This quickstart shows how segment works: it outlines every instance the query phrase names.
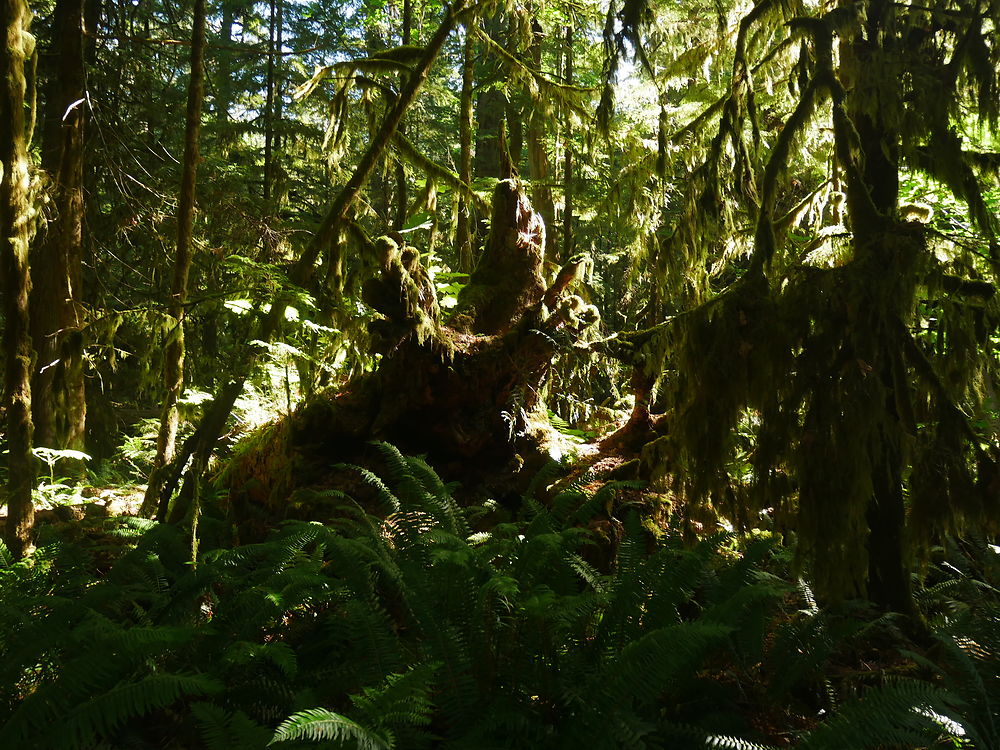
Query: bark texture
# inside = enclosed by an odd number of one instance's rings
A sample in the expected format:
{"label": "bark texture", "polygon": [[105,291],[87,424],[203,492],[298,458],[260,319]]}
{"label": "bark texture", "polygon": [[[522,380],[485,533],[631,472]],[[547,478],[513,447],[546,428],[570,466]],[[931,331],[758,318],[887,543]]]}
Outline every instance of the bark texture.
{"label": "bark texture", "polygon": [[36,276],[30,298],[32,339],[36,354],[36,366],[31,387],[36,444],[50,448],[84,450],[86,411],[83,359],[84,350],[82,290],[83,188],[84,136],[86,117],[83,29],[84,17],[84,0],[57,0],[53,17],[53,42],[49,56],[52,61],[46,74],[42,167],[50,178],[52,212],[43,236],[31,253],[32,267],[46,270]]}
{"label": "bark texture", "polygon": [[[568,111],[565,118],[563,179],[564,189],[563,229],[562,235],[563,251],[563,260],[567,262],[574,253],[575,245],[575,234],[573,230],[575,189],[574,160],[572,133],[572,124]],[[574,34],[572,26],[567,26],[565,32],[565,61],[564,80],[569,85],[574,85],[574,56],[573,52]]]}
{"label": "bark texture", "polygon": [[[527,131],[527,149],[528,167],[531,180],[531,198],[547,227],[546,258],[553,259],[558,256],[555,210],[551,187],[552,171],[546,141],[546,126],[548,118],[544,107],[537,105],[531,107]],[[538,21],[534,20],[532,26],[532,44],[529,51],[532,66],[537,70],[541,70],[542,60],[542,44],[545,37],[544,31]]]}
{"label": "bark texture", "polygon": [[192,38],[191,73],[187,104],[184,157],[178,206],[176,254],[168,312],[175,322],[167,342],[164,357],[164,381],[165,393],[157,439],[157,452],[142,509],[144,515],[150,515],[156,507],[159,490],[163,482],[163,469],[174,457],[179,418],[178,403],[184,387],[185,336],[184,331],[189,276],[192,263],[192,240],[194,219],[201,113],[204,98],[205,0],[195,0]]}
{"label": "bark texture", "polygon": [[[868,330],[873,333],[872,360],[884,393],[884,408],[874,414],[872,430],[878,435],[877,448],[872,450],[871,493],[866,513],[868,532],[867,596],[885,609],[906,614],[918,619],[910,581],[911,563],[904,544],[906,517],[904,494],[904,465],[903,444],[905,431],[897,405],[911,398],[898,375],[901,365],[890,321],[905,320],[915,301],[915,289],[899,283],[886,287],[881,274],[899,272],[902,279],[912,275],[913,258],[922,248],[922,236],[891,225],[890,219],[895,215],[899,197],[899,130],[883,121],[881,111],[872,112],[863,99],[876,71],[877,46],[891,44],[892,34],[883,33],[895,24],[893,5],[883,0],[877,0],[868,7],[867,36],[858,34],[844,58],[845,72],[855,81],[855,88],[847,100],[848,113],[858,134],[862,163],[863,185],[852,185],[849,195],[866,191],[878,216],[852,209],[853,242],[857,259],[870,263],[872,277],[863,290],[869,314]],[[854,206],[861,201],[848,198]],[[906,241],[912,234],[916,241]]]}
{"label": "bark texture", "polygon": [[384,317],[371,323],[373,349],[383,357],[377,371],[353,381],[344,391],[318,394],[231,463],[223,477],[237,520],[294,513],[313,518],[317,511],[307,503],[288,505],[288,498],[299,488],[329,483],[331,463],[362,460],[368,440],[385,440],[405,451],[424,454],[444,476],[461,481],[467,490],[502,473],[516,483],[519,468],[537,468],[544,459],[547,420],[538,397],[557,347],[571,343],[584,326],[564,314],[561,294],[552,312],[542,303],[547,291],[542,274],[544,226],[515,180],[501,181],[494,192],[492,222],[483,257],[450,318],[443,323],[432,282],[419,261],[419,252],[387,236],[376,241],[379,272],[362,287],[364,300]]}
{"label": "bark texture", "polygon": [[5,0],[0,6],[0,21],[3,25],[5,41],[0,53],[0,160],[3,170],[0,186],[0,268],[4,305],[4,358],[5,362],[4,403],[6,418],[7,467],[8,471],[7,494],[8,517],[3,540],[14,555],[20,557],[30,552],[34,515],[32,492],[37,468],[32,454],[33,428],[31,413],[31,393],[32,351],[29,314],[30,275],[28,261],[28,248],[32,232],[32,219],[29,198],[30,180],[25,130],[26,60],[33,54],[34,40],[28,31],[30,12],[24,0]]}
{"label": "bark texture", "polygon": [[[473,172],[476,178],[497,178],[501,176],[501,153],[500,140],[505,121],[506,107],[506,98],[502,89],[502,70],[499,62],[495,57],[484,54],[477,71],[476,77],[481,86],[475,100],[475,116],[477,127],[475,133],[475,150],[473,160]],[[494,40],[503,39],[503,18],[499,13],[484,19],[483,26],[486,33]]]}

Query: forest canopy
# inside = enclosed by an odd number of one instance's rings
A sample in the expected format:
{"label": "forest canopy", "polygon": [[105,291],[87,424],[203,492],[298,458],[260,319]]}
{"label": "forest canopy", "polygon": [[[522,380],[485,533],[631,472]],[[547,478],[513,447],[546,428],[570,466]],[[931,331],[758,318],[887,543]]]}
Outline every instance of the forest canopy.
{"label": "forest canopy", "polygon": [[[4,737],[21,743],[63,688],[74,719],[51,747],[119,746],[147,713],[162,731],[218,747],[323,741],[346,747],[491,746],[506,728],[530,747],[598,732],[578,712],[597,705],[614,717],[606,747],[725,746],[914,747],[931,735],[983,749],[997,739],[997,660],[996,536],[1000,522],[1000,300],[1000,4],[996,0],[866,1],[314,0],[6,0],[0,95],[0,281],[3,298],[3,576],[13,623],[47,612],[68,644],[85,640],[81,623],[103,621],[101,639],[130,639],[102,683],[110,708],[74,704],[89,663],[13,637],[0,648],[13,665],[3,675]],[[681,689],[726,666],[761,688],[732,711],[814,691],[788,711],[711,736],[709,715],[683,703]],[[315,628],[338,648],[369,637],[364,664],[324,662],[336,677],[327,692],[302,672]],[[818,699],[824,668],[855,669],[880,637],[900,646],[883,682],[843,679]],[[250,664],[288,687],[264,712],[238,696],[229,669]],[[227,638],[241,647],[202,673],[177,660],[181,642],[210,651]],[[124,590],[149,576],[163,585],[130,615]],[[262,598],[240,631],[238,591],[250,581]],[[885,713],[886,735],[853,736],[868,711]],[[779,651],[797,642],[817,661],[784,666]],[[867,634],[829,635],[845,622],[872,625]],[[479,713],[497,721],[465,736],[463,726]],[[476,619],[457,606],[474,589]],[[170,730],[172,705],[191,708]],[[682,586],[685,565],[700,583]],[[434,634],[459,638],[451,651]]]}

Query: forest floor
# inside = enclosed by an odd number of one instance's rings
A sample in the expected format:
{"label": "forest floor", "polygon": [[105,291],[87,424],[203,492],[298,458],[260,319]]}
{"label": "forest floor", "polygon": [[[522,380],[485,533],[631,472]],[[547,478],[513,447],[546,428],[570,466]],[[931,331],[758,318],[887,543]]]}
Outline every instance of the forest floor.
{"label": "forest floor", "polygon": [[[819,608],[780,536],[767,532],[686,534],[666,497],[617,479],[637,456],[632,443],[614,434],[587,443],[553,435],[567,458],[535,484],[547,484],[511,508],[465,505],[428,465],[383,443],[369,446],[381,459],[377,472],[326,468],[331,483],[348,477],[374,491],[370,505],[324,486],[311,492],[328,503],[322,519],[266,517],[268,536],[249,546],[209,492],[198,524],[158,524],[137,518],[144,485],[106,482],[79,490],[70,506],[40,509],[36,561],[0,564],[0,609],[21,622],[0,639],[0,685],[0,740],[45,734],[39,747],[92,747],[62,733],[103,739],[106,747],[260,749],[288,737],[289,747],[306,748],[315,740],[371,739],[367,747],[624,748],[638,747],[845,750],[942,747],[987,748],[997,745],[962,741],[967,734],[993,738],[999,682],[1000,553],[988,545],[952,544],[929,563],[918,599],[932,635],[928,643],[914,643],[896,616],[879,613],[864,601]],[[101,718],[100,697],[174,680],[181,692],[160,692]],[[49,721],[48,695],[61,695],[68,721]],[[62,621],[37,615],[58,607],[74,614]],[[83,670],[95,676],[81,688],[70,681]],[[114,669],[100,670],[110,653],[117,653]]]}

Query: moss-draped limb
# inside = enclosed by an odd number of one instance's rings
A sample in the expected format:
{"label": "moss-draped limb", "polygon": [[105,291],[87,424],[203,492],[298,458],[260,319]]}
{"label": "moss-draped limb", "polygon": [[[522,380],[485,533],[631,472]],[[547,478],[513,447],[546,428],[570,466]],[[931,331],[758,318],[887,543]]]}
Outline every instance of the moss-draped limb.
{"label": "moss-draped limb", "polygon": [[398,154],[404,159],[430,177],[436,178],[446,185],[459,192],[465,199],[473,204],[479,210],[485,212],[489,210],[489,202],[485,199],[468,184],[462,181],[459,175],[446,167],[428,158],[404,135],[398,132],[393,136],[393,144]]}

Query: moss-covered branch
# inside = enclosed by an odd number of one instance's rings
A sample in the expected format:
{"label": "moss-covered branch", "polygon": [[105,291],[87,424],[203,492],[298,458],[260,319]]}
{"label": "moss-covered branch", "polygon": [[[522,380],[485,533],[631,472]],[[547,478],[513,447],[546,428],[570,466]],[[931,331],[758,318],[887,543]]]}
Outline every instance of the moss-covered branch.
{"label": "moss-covered branch", "polygon": [[489,210],[489,201],[460,179],[459,175],[451,170],[427,157],[402,133],[396,132],[393,138],[393,144],[398,154],[413,166],[419,169],[429,176],[452,188],[468,199],[472,201],[478,209],[485,213]]}

